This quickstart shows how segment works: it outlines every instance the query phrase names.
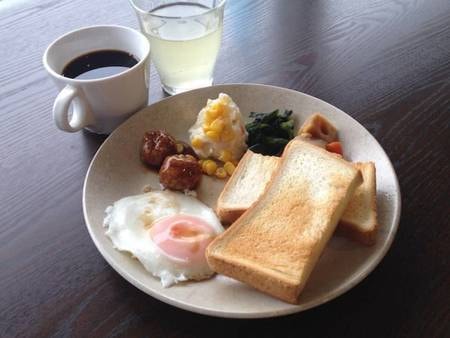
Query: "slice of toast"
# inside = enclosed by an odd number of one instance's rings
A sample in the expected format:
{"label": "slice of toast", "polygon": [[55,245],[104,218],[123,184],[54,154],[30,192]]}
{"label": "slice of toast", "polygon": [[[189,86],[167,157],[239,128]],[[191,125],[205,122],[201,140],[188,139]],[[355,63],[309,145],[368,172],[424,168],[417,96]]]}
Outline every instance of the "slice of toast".
{"label": "slice of toast", "polygon": [[210,267],[215,271],[246,283],[264,292],[290,303],[297,303],[299,294],[303,289],[326,244],[333,233],[339,220],[356,188],[362,181],[360,171],[347,162],[318,147],[309,144],[298,139],[294,139],[286,146],[278,169],[271,179],[260,199],[254,204],[234,223],[222,234],[217,237],[207,248],[206,255]]}
{"label": "slice of toast", "polygon": [[[240,216],[254,203],[260,198],[272,174],[276,171],[280,158],[271,156],[266,156],[247,151],[233,174],[225,186],[217,202],[217,212],[222,222],[229,224],[233,222]],[[363,177],[364,183],[359,186],[352,197],[337,228],[337,233],[356,241],[366,245],[373,245],[376,239],[377,227],[376,194],[375,165],[371,162],[353,164],[361,171]]]}
{"label": "slice of toast", "polygon": [[228,224],[233,222],[249,208],[253,203],[257,201],[262,194],[273,173],[275,172],[279,162],[279,157],[271,156],[266,156],[254,153],[248,150],[239,162],[233,174],[227,182],[218,199],[216,211],[221,221]]}
{"label": "slice of toast", "polygon": [[353,165],[361,171],[363,178],[363,183],[357,188],[348,205],[340,221],[337,229],[340,234],[367,245],[372,245],[375,243],[378,226],[377,221],[376,194],[376,170],[373,162],[367,162],[363,163],[359,162]]}

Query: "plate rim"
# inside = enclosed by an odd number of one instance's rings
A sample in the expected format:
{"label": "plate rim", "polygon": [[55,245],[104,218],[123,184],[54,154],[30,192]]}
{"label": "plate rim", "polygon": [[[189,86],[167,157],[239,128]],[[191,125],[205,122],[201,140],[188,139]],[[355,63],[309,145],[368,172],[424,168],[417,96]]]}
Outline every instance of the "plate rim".
{"label": "plate rim", "polygon": [[[181,309],[187,311],[209,316],[224,318],[241,318],[245,319],[278,317],[301,312],[308,310],[326,303],[348,292],[361,282],[371,273],[376,269],[391,247],[398,230],[402,207],[400,187],[396,171],[389,157],[384,149],[375,137],[360,123],[350,115],[334,105],[314,96],[292,89],[271,85],[252,83],[224,83],[195,89],[171,96],[166,97],[160,100],[150,104],[138,111],[125,121],[108,136],[102,143],[92,158],[86,173],[83,185],[82,198],[83,213],[85,224],[92,241],[102,256],[113,269],[128,282],[146,294],[165,303]],[[392,226],[383,245],[377,252],[373,260],[350,280],[346,283],[341,285],[335,290],[329,294],[303,304],[296,306],[294,305],[282,310],[277,310],[252,313],[223,311],[201,307],[168,297],[162,294],[149,289],[136,279],[124,268],[115,263],[97,239],[92,230],[88,220],[86,198],[87,183],[94,163],[96,159],[108,140],[129,120],[135,118],[141,111],[145,110],[154,105],[173,98],[177,96],[189,95],[197,91],[201,91],[208,88],[231,87],[237,86],[246,87],[264,87],[277,90],[288,91],[297,94],[299,93],[313,99],[321,101],[332,106],[341,113],[346,115],[369,133],[387,159],[387,165],[392,171],[394,175],[394,188],[397,193],[395,198],[392,203],[398,205],[394,210]]]}

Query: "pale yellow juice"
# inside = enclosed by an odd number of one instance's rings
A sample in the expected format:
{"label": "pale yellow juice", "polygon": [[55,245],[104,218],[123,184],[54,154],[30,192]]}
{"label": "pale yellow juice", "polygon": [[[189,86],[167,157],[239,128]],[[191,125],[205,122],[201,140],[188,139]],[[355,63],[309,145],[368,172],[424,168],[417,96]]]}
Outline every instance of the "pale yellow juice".
{"label": "pale yellow juice", "polygon": [[[190,89],[211,85],[213,72],[220,45],[222,32],[222,19],[218,17],[215,22],[198,20],[186,19],[175,20],[153,19],[144,31],[150,42],[151,48],[151,57],[161,79],[164,89],[170,93],[175,93]],[[152,11],[152,14],[177,16],[177,14],[194,15],[201,13],[209,9],[199,5],[186,5],[180,3]]]}

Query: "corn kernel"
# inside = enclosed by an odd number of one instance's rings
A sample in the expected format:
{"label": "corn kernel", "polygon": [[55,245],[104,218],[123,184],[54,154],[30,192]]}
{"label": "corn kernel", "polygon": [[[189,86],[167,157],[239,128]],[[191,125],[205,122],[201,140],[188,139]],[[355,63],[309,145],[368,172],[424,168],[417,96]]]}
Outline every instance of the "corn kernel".
{"label": "corn kernel", "polygon": [[206,113],[206,117],[211,120],[218,118],[221,112],[219,108],[217,108],[213,107],[215,108],[210,108]]}
{"label": "corn kernel", "polygon": [[227,177],[227,173],[223,167],[218,167],[220,168],[217,168],[215,172],[215,176],[222,179]]}
{"label": "corn kernel", "polygon": [[212,116],[211,117],[211,113],[210,115],[208,110],[205,114],[204,121],[204,123],[209,125],[210,124],[214,121],[216,117]]}
{"label": "corn kernel", "polygon": [[209,175],[213,175],[216,171],[217,167],[216,161],[215,163],[213,160],[205,160],[202,165],[202,169],[205,173]]}
{"label": "corn kernel", "polygon": [[220,138],[220,134],[218,132],[211,130],[210,130],[206,131],[207,138],[208,137],[212,140],[214,141],[218,141]]}
{"label": "corn kernel", "polygon": [[224,121],[220,119],[217,119],[213,121],[210,126],[210,130],[214,131],[220,134],[224,128]]}
{"label": "corn kernel", "polygon": [[224,168],[227,174],[231,176],[233,173],[235,169],[235,165],[231,162],[227,162],[224,164]]}
{"label": "corn kernel", "polygon": [[201,159],[199,160],[198,161],[199,166],[200,164],[200,167],[202,167],[205,160]]}
{"label": "corn kernel", "polygon": [[203,146],[203,142],[201,138],[197,137],[194,137],[191,142],[192,146],[197,149],[202,147]]}
{"label": "corn kernel", "polygon": [[228,128],[227,128],[222,132],[221,137],[222,141],[228,142],[230,141],[234,138],[234,134],[232,129]]}
{"label": "corn kernel", "polygon": [[228,150],[224,150],[220,152],[219,160],[223,162],[227,162],[231,160],[232,158],[232,153]]}

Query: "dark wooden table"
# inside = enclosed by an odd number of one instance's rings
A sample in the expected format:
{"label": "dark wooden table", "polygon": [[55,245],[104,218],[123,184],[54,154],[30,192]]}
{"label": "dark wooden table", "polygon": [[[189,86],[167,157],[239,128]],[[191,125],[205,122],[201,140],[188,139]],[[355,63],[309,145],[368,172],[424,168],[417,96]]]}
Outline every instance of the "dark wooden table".
{"label": "dark wooden table", "polygon": [[[86,25],[112,23],[137,27],[137,21],[126,0],[97,1],[67,0],[1,0],[0,6],[0,337],[19,336],[57,336],[244,337],[254,336],[273,337],[450,337],[450,331],[450,223],[450,4],[449,0],[351,1],[245,1],[229,0],[222,46],[215,77],[216,83],[251,82],[270,84],[291,88],[313,95],[338,106],[361,122],[377,138],[392,160],[399,178],[403,200],[403,210],[398,235],[388,255],[367,279],[343,296],[315,309],[287,317],[261,320],[231,320],[207,317],[180,310],[153,299],[130,285],[111,268],[97,251],[86,230],[82,213],[81,196],[83,181],[90,160],[104,138],[85,132],[70,134],[57,130],[51,118],[51,108],[57,92],[41,65],[41,57],[46,46],[61,33]],[[163,97],[156,73],[151,73],[151,103]]]}

